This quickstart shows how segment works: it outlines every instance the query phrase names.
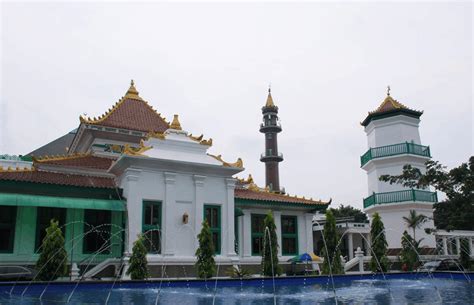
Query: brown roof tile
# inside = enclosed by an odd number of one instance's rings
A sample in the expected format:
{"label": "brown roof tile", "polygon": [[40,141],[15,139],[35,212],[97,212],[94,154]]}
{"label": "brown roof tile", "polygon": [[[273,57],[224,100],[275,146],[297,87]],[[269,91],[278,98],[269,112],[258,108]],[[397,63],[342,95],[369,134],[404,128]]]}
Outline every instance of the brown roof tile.
{"label": "brown roof tile", "polygon": [[116,186],[113,178],[88,176],[82,175],[59,173],[36,170],[32,170],[28,171],[0,171],[0,180],[19,181],[26,182],[51,184],[98,188],[115,188]]}
{"label": "brown roof tile", "polygon": [[77,155],[73,155],[63,156],[48,158],[34,158],[35,165],[40,164],[54,165],[58,165],[68,167],[80,168],[93,169],[105,170],[109,169],[115,159],[95,156],[90,154],[85,155],[83,154],[79,154]]}
{"label": "brown roof tile", "polygon": [[81,116],[80,119],[82,123],[133,130],[136,130],[146,132],[164,132],[169,128],[169,124],[151,106],[138,95],[138,92],[135,88],[132,80],[132,84],[124,97],[103,115],[99,116],[99,118],[85,118]]}
{"label": "brown roof tile", "polygon": [[255,200],[268,201],[288,203],[295,203],[300,204],[321,206],[322,205],[328,205],[328,203],[320,201],[317,201],[309,199],[305,199],[281,194],[273,193],[262,190],[252,190],[244,188],[236,188],[234,193],[235,198],[244,199]]}

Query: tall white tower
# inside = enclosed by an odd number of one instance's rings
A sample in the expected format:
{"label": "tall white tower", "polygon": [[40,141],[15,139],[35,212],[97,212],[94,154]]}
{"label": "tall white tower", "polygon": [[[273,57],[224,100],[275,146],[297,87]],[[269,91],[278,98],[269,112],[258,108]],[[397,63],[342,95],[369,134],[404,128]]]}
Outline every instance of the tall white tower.
{"label": "tall white tower", "polygon": [[388,88],[387,96],[380,106],[374,111],[369,113],[361,124],[365,127],[368,143],[368,151],[361,156],[361,168],[367,172],[368,180],[368,197],[364,199],[364,211],[371,217],[377,211],[381,217],[386,229],[386,236],[389,248],[401,248],[401,236],[405,229],[412,235],[412,230],[408,229],[403,219],[404,216],[408,216],[410,210],[414,210],[419,214],[423,214],[431,219],[420,229],[416,229],[416,239],[424,238],[420,246],[432,248],[436,246],[433,236],[425,233],[424,228],[434,228],[432,203],[437,202],[437,194],[428,190],[410,189],[398,184],[390,184],[386,182],[379,181],[379,177],[386,174],[395,175],[401,174],[404,165],[408,164],[420,169],[423,173],[426,169],[425,162],[431,158],[429,146],[421,145],[419,130],[420,117],[423,112],[410,109],[390,96],[390,88]]}

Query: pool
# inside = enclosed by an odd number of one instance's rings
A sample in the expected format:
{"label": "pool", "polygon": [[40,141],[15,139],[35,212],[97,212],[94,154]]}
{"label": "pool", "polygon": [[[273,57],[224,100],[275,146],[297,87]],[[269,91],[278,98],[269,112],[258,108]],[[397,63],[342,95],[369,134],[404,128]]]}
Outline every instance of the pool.
{"label": "pool", "polygon": [[[465,278],[474,279],[474,274],[450,273],[437,273],[431,275],[410,273],[386,274],[386,280],[380,275],[347,275],[334,277],[337,299],[340,304],[473,304],[474,296],[474,283]],[[215,293],[215,304],[256,304],[274,304],[273,283],[272,279],[230,280],[226,279],[217,281],[217,290],[215,290],[215,280],[203,281],[194,280],[138,282],[116,282],[110,295],[109,304],[154,304],[159,291],[159,304],[200,305],[212,304]],[[291,277],[291,278],[275,278],[276,304],[335,304],[334,293],[330,278],[326,277]],[[28,287],[28,283],[18,283],[10,296],[12,285],[8,283],[0,283],[0,304],[44,304],[66,304],[75,284],[55,282],[50,284],[40,302],[39,298],[46,285],[36,282]],[[81,282],[71,298],[69,304],[105,304],[113,282]],[[22,298],[21,295],[27,286],[28,288]]]}

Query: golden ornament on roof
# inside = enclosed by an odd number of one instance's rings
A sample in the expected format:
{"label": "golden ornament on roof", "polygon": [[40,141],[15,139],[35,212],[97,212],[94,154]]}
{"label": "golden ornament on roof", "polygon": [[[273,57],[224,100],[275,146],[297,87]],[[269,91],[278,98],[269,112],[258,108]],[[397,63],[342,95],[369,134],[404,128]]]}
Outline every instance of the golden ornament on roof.
{"label": "golden ornament on roof", "polygon": [[173,120],[170,125],[170,128],[173,129],[178,130],[182,130],[182,128],[179,121],[178,116],[177,114],[174,114],[174,116]]}
{"label": "golden ornament on roof", "polygon": [[152,148],[152,146],[145,146],[143,140],[140,141],[140,146],[137,148],[132,147],[128,144],[125,144],[123,153],[127,155],[134,156],[138,156],[143,155],[144,152]]}

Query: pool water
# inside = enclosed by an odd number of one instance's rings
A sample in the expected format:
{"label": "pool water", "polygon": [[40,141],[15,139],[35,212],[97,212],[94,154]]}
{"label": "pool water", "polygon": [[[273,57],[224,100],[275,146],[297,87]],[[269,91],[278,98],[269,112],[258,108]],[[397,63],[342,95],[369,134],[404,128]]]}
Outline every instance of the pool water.
{"label": "pool water", "polygon": [[[238,304],[273,305],[275,296],[277,304],[336,304],[331,280],[326,277],[299,277],[297,278],[278,278],[275,282],[275,295],[273,291],[273,283],[272,279],[232,280],[219,280],[215,290],[215,281],[189,281],[117,282],[110,295],[109,304],[154,304],[159,293],[158,304],[201,305],[212,304],[215,296],[215,304]],[[379,275],[351,276],[339,276],[334,278],[338,304],[474,304],[474,283],[460,273],[437,273],[429,276],[420,274],[389,274],[385,279]],[[34,283],[28,287],[28,284],[17,284],[10,296],[12,285],[0,285],[0,304],[65,304],[74,287],[72,283],[51,283],[40,301],[39,298],[46,285]],[[68,304],[105,304],[112,283],[94,283],[84,282],[79,285]],[[22,298],[21,295],[27,286],[27,290]]]}

